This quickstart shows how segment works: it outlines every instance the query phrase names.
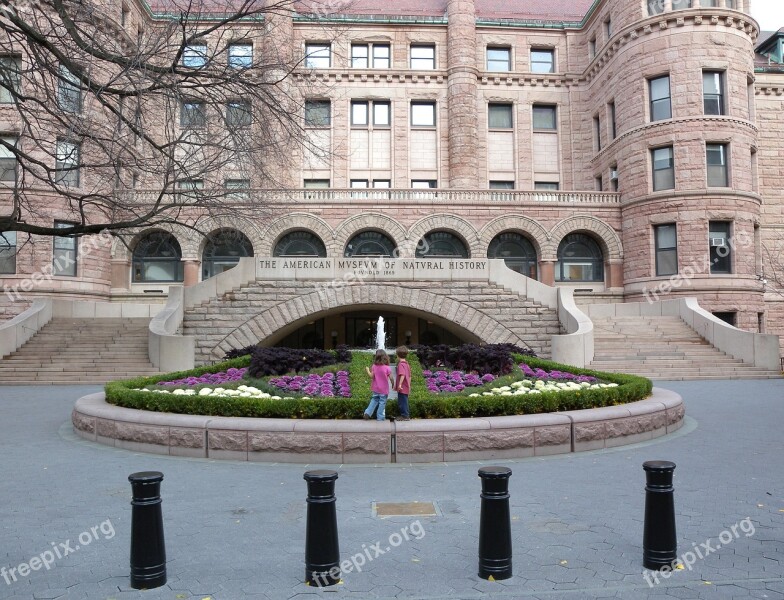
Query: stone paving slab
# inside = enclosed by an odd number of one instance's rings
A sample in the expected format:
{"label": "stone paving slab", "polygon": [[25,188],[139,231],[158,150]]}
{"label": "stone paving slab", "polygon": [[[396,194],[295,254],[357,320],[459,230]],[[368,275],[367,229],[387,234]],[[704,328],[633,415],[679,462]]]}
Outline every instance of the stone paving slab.
{"label": "stone paving slab", "polygon": [[[71,552],[51,564],[6,585],[0,570],[0,599],[209,599],[213,600],[355,598],[467,599],[482,598],[600,599],[691,598],[766,598],[784,600],[784,468],[781,426],[784,421],[784,380],[664,383],[660,386],[681,393],[686,403],[687,425],[678,432],[633,446],[561,456],[499,461],[513,469],[510,485],[515,577],[503,582],[487,582],[476,577],[481,462],[416,465],[332,465],[341,473],[336,486],[341,555],[344,560],[374,546],[382,551],[333,589],[313,589],[304,585],[305,484],[302,473],[313,466],[220,461],[152,455],[102,446],[74,436],[69,420],[73,401],[98,387],[11,387],[0,389],[0,450],[2,454],[0,565],[7,570],[66,543]],[[695,564],[650,587],[643,576],[641,557],[644,475],[640,464],[651,459],[673,460],[678,465],[675,474],[679,554],[692,550],[749,518],[755,532],[748,537],[742,532]],[[166,474],[162,488],[169,580],[165,587],[143,593],[129,588],[130,472],[158,469]],[[440,516],[374,518],[372,502],[406,502],[436,501]]]}

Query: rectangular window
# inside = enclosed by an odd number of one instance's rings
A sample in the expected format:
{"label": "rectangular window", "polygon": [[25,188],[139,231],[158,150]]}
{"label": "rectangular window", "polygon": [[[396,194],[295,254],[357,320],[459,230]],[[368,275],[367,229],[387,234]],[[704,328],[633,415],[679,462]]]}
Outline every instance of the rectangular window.
{"label": "rectangular window", "polygon": [[0,145],[0,182],[11,186],[15,185],[17,173],[16,174],[17,161],[16,156],[12,148],[15,148],[17,143],[17,137],[5,137],[0,138],[2,142]]}
{"label": "rectangular window", "polygon": [[386,69],[390,69],[390,62],[391,52],[389,44],[353,44],[352,49],[351,64],[352,68],[361,68]]}
{"label": "rectangular window", "polygon": [[305,100],[305,126],[309,128],[328,128],[331,124],[331,102],[328,100]]}
{"label": "rectangular window", "polygon": [[382,189],[391,189],[391,180],[385,179],[374,179],[373,182],[373,188]]}
{"label": "rectangular window", "polygon": [[603,191],[603,179],[601,175],[599,175],[595,177],[595,187],[596,191]]}
{"label": "rectangular window", "polygon": [[674,153],[672,146],[668,146],[651,150],[653,177],[653,191],[675,189]]}
{"label": "rectangular window", "polygon": [[350,182],[350,187],[353,189],[367,189],[369,186],[369,181],[366,179],[352,179]]}
{"label": "rectangular window", "polygon": [[596,55],[596,53],[597,45],[596,38],[595,37],[589,40],[589,56],[592,60]]}
{"label": "rectangular window", "polygon": [[611,140],[614,140],[617,136],[617,127],[616,110],[616,106],[615,101],[611,101],[608,105],[608,110],[610,121],[610,128]]}
{"label": "rectangular window", "polygon": [[650,112],[650,120],[655,121],[672,118],[670,90],[670,76],[666,75],[649,80]]}
{"label": "rectangular window", "polygon": [[199,68],[204,67],[207,63],[207,44],[189,44],[184,48],[182,56],[182,64],[184,67],[195,68]]}
{"label": "rectangular window", "polygon": [[706,146],[707,182],[709,187],[727,187],[729,183],[728,144],[710,144],[709,142]]}
{"label": "rectangular window", "polygon": [[437,180],[412,180],[411,185],[412,189],[435,189],[437,186]]}
{"label": "rectangular window", "polygon": [[617,164],[610,167],[609,176],[612,192],[619,192],[619,177]]}
{"label": "rectangular window", "polygon": [[[70,276],[75,277],[77,273],[77,238],[72,236],[55,236],[53,239],[53,275],[60,276]],[[55,221],[54,225],[56,229],[71,228],[74,224],[72,223]]]}
{"label": "rectangular window", "polygon": [[16,243],[17,235],[15,231],[8,231],[4,232],[0,232],[0,274],[16,274]]}
{"label": "rectangular window", "polygon": [[373,102],[373,123],[375,127],[388,127],[391,123],[391,106],[389,102],[377,102]]}
{"label": "rectangular window", "polygon": [[601,123],[600,118],[597,114],[593,119],[594,139],[596,151],[600,151],[602,148]]}
{"label": "rectangular window", "polygon": [[4,104],[15,103],[15,96],[21,93],[21,58],[13,56],[0,56],[0,104]]}
{"label": "rectangular window", "polygon": [[58,84],[58,105],[63,111],[76,114],[81,113],[82,109],[82,92],[78,78],[74,75],[64,66],[60,66]]}
{"label": "rectangular window", "polygon": [[678,273],[677,244],[677,229],[675,224],[666,224],[654,226],[655,247],[655,260],[656,276],[670,276]]}
{"label": "rectangular window", "polygon": [[353,101],[351,104],[351,126],[368,126],[369,122],[369,102],[365,101]]}
{"label": "rectangular window", "polygon": [[692,8],[692,0],[672,0],[672,10],[680,10]]}
{"label": "rectangular window", "polygon": [[372,44],[372,68],[377,69],[389,69],[391,66],[391,49],[389,44]]}
{"label": "rectangular window", "polygon": [[558,182],[534,182],[534,189],[538,191],[558,191],[560,186]]}
{"label": "rectangular window", "polygon": [[436,66],[435,53],[435,45],[412,45],[410,48],[410,68],[413,70],[435,70]]}
{"label": "rectangular window", "polygon": [[330,179],[305,179],[303,188],[308,189],[326,189],[330,188]]}
{"label": "rectangular window", "polygon": [[229,129],[244,128],[250,127],[252,122],[252,114],[250,102],[243,100],[228,102],[226,110],[226,124]]}
{"label": "rectangular window", "polygon": [[249,43],[238,43],[236,44],[231,44],[229,47],[228,63],[231,68],[241,69],[252,67],[253,57],[253,45]]}
{"label": "rectangular window", "polygon": [[58,140],[56,147],[55,180],[57,184],[70,187],[78,187],[80,183],[80,145],[66,141]]}
{"label": "rectangular window", "polygon": [[487,47],[487,71],[492,72],[508,72],[512,70],[511,52],[511,48],[505,47]]}
{"label": "rectangular window", "polygon": [[663,13],[665,9],[665,2],[662,0],[647,0],[648,12],[649,16],[652,16]]}
{"label": "rectangular window", "polygon": [[724,73],[717,71],[703,71],[703,87],[704,109],[704,114],[709,115],[725,115],[724,85]]}
{"label": "rectangular window", "polygon": [[513,104],[501,104],[491,103],[489,104],[488,119],[488,125],[490,129],[513,129]]}
{"label": "rectangular window", "polygon": [[411,125],[414,127],[435,127],[436,123],[436,102],[412,102],[411,107]]}
{"label": "rectangular window", "polygon": [[606,40],[608,40],[612,37],[613,31],[612,25],[612,21],[610,17],[608,17],[604,22],[604,29]]}
{"label": "rectangular window", "polygon": [[202,128],[206,126],[206,108],[204,102],[182,101],[180,107],[180,127],[185,129]]}
{"label": "rectangular window", "polygon": [[246,179],[225,179],[224,186],[227,191],[227,196],[232,199],[241,200],[247,200],[250,196],[249,189],[250,191],[250,180]]}
{"label": "rectangular window", "polygon": [[553,49],[531,49],[531,72],[536,73],[555,73],[555,53]]}
{"label": "rectangular window", "polygon": [[352,53],[351,56],[351,64],[352,68],[368,68],[369,64],[369,46],[366,44],[353,44],[351,48]]}
{"label": "rectangular window", "polygon": [[557,130],[556,119],[556,106],[540,105],[533,105],[533,130]]}
{"label": "rectangular window", "polygon": [[732,273],[732,249],[730,245],[731,227],[731,223],[724,221],[711,221],[709,224],[709,242],[711,274],[728,274]]}
{"label": "rectangular window", "polygon": [[515,190],[515,181],[489,181],[489,189],[494,190]]}
{"label": "rectangular window", "polygon": [[199,194],[199,190],[204,190],[204,184],[203,180],[195,179],[185,179],[177,181],[176,187],[178,199],[183,200],[195,200]]}
{"label": "rectangular window", "polygon": [[331,45],[327,43],[308,43],[305,47],[305,67],[312,69],[325,69],[331,67]]}
{"label": "rectangular window", "polygon": [[389,127],[391,123],[391,106],[389,101],[352,101],[351,106],[351,125],[355,127],[365,127],[371,124],[370,118],[372,114],[372,125],[375,127]]}

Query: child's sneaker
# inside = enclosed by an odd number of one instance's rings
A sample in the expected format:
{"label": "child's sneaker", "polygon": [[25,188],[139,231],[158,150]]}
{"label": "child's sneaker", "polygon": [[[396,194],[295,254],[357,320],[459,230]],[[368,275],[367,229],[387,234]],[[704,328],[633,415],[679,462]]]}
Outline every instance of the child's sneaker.
{"label": "child's sneaker", "polygon": [[364,420],[368,420],[372,417],[365,412],[363,412],[363,418]]}

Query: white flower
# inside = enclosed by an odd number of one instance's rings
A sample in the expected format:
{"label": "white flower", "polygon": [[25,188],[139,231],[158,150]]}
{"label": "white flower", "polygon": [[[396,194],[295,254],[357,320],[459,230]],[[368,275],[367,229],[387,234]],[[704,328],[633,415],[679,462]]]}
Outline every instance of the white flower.
{"label": "white flower", "polygon": [[275,400],[280,400],[283,399],[279,396],[271,396],[270,399]]}
{"label": "white flower", "polygon": [[511,396],[513,395],[511,391],[504,391],[499,395],[504,396]]}
{"label": "white flower", "polygon": [[208,396],[212,394],[213,390],[210,388],[203,388],[199,391],[199,395],[202,396]]}
{"label": "white flower", "polygon": [[473,393],[469,395],[469,397],[474,398],[480,397],[480,394],[476,393]]}

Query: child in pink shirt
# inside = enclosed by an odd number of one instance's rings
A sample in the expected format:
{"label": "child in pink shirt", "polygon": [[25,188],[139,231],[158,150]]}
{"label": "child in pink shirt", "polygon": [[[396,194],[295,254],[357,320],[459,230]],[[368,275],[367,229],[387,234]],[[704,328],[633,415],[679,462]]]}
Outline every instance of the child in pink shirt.
{"label": "child in pink shirt", "polygon": [[399,346],[396,351],[398,359],[397,368],[397,380],[394,388],[398,393],[398,408],[400,415],[399,420],[404,421],[410,420],[408,400],[410,392],[411,380],[411,373],[410,366],[406,359],[409,352],[406,346]]}
{"label": "child in pink shirt", "polygon": [[373,368],[366,368],[367,373],[372,379],[371,390],[372,394],[370,402],[363,415],[363,419],[371,419],[374,412],[378,408],[376,415],[378,421],[385,421],[385,407],[391,384],[395,385],[391,375],[392,371],[389,365],[389,357],[383,349],[378,349],[375,354]]}

